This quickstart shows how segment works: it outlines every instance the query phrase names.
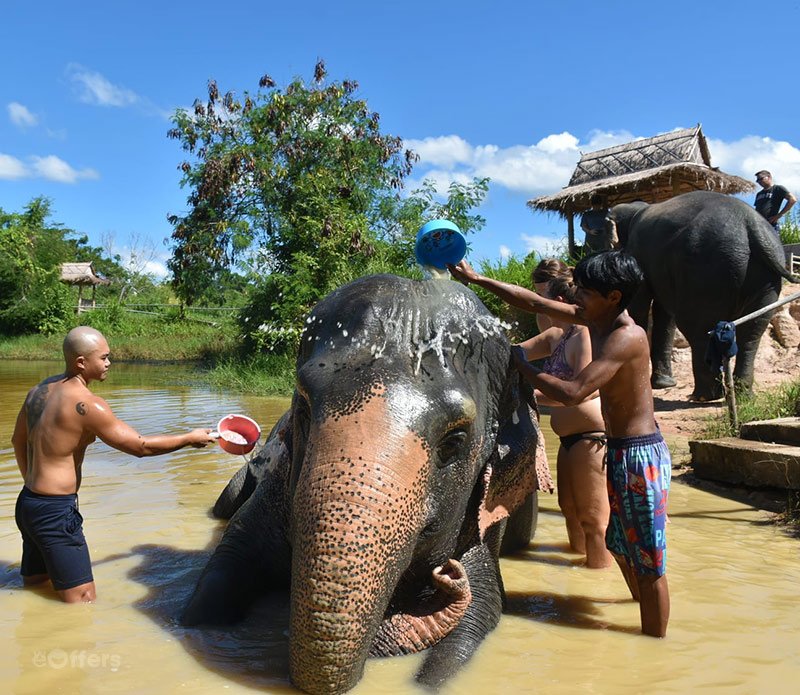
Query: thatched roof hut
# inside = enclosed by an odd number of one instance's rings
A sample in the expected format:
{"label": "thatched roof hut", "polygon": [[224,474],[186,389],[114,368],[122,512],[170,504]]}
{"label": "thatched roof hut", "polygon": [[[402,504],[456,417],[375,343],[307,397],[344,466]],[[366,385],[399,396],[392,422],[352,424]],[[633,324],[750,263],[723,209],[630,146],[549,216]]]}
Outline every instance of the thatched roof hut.
{"label": "thatched roof hut", "polygon": [[77,285],[101,285],[110,284],[109,280],[96,274],[94,270],[92,262],[70,262],[61,264],[60,273],[60,280],[66,284]]}
{"label": "thatched roof hut", "polygon": [[651,203],[660,202],[680,194],[696,190],[710,190],[731,194],[755,191],[755,185],[746,179],[723,172],[711,166],[711,158],[706,139],[699,124],[695,127],[671,132],[582,155],[568,185],[557,193],[529,200],[528,204],[533,210],[555,212],[567,219],[570,250],[574,249],[574,216],[590,208],[590,199],[596,194],[602,195],[609,205],[640,200]]}
{"label": "thatched roof hut", "polygon": [[[78,286],[78,303],[77,310],[79,314],[84,309],[95,307],[95,293],[97,285],[105,285],[110,284],[110,280],[96,274],[94,270],[91,262],[70,262],[61,264],[60,273],[60,280],[67,284]],[[83,287],[88,285],[92,286],[92,294],[90,299],[86,300],[82,298]]]}

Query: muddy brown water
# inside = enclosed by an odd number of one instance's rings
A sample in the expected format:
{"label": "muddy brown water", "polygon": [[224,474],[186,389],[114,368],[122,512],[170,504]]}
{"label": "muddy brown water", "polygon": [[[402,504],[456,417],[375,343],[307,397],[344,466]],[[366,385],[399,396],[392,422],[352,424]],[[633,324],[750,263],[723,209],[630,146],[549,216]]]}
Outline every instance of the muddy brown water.
{"label": "muddy brown water", "polygon": [[[263,599],[243,623],[231,629],[184,630],[174,622],[223,526],[207,513],[214,499],[243,460],[214,447],[137,460],[95,443],[86,456],[80,501],[98,589],[97,604],[62,606],[47,589],[21,590],[19,572],[20,539],[12,515],[21,483],[9,440],[18,408],[29,386],[59,369],[57,364],[0,362],[0,626],[0,681],[4,693],[147,693],[292,692],[286,676],[288,611],[285,600]],[[670,502],[668,574],[673,605],[668,637],[661,641],[639,635],[638,611],[616,569],[590,571],[580,567],[578,557],[565,551],[566,534],[554,495],[542,497],[539,529],[528,551],[501,561],[510,606],[468,666],[444,688],[443,693],[691,693],[795,693],[800,675],[800,543],[768,524],[765,512],[674,482]],[[192,386],[190,376],[177,379],[181,386],[158,386],[167,367],[113,365],[109,380],[96,389],[120,416],[145,434],[214,424],[227,413],[249,414],[267,433],[289,400],[246,397]],[[420,692],[411,680],[421,656],[370,661],[355,694]],[[548,448],[554,463],[555,438],[548,438]],[[268,616],[272,627],[266,633],[261,626]]]}

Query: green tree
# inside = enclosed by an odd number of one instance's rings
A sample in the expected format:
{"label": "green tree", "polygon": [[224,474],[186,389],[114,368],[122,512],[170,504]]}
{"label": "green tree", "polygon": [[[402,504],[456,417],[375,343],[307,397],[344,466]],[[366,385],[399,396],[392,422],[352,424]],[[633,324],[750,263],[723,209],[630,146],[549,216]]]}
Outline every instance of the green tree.
{"label": "green tree", "polygon": [[437,192],[434,182],[426,179],[419,188],[404,196],[398,194],[381,200],[380,216],[375,226],[381,240],[382,264],[391,272],[403,274],[413,270],[416,236],[421,226],[431,219],[447,219],[455,223],[465,236],[480,231],[485,224],[485,219],[474,211],[483,201],[488,191],[489,178],[474,178],[470,183],[451,183],[444,201],[437,200]]}
{"label": "green tree", "polygon": [[56,226],[46,226],[51,204],[45,198],[36,198],[27,205],[23,213],[6,213],[0,209],[0,332],[11,335],[35,332],[51,333],[60,330],[69,317],[69,301],[67,289],[59,281],[58,264],[65,248],[63,230]]}
{"label": "green tree", "polygon": [[114,259],[104,258],[101,249],[88,245],[88,238],[51,220],[51,203],[47,198],[37,197],[32,200],[21,213],[7,213],[0,209],[0,332],[7,334],[41,333],[54,333],[63,330],[72,319],[74,302],[70,289],[59,281],[61,263],[69,261],[91,261],[96,271],[101,273],[105,271],[112,277],[119,277],[125,272]]}
{"label": "green tree", "polygon": [[358,84],[350,80],[327,83],[324,64],[320,61],[309,84],[298,78],[280,90],[268,75],[261,78],[258,92],[238,101],[230,91],[222,97],[214,80],[209,83],[207,103],[195,102],[193,112],[179,111],[169,133],[191,157],[180,165],[184,173],[182,184],[190,189],[188,214],[169,216],[173,227],[173,255],[169,262],[177,295],[190,305],[202,297],[224,270],[239,267],[259,279],[260,301],[266,301],[278,322],[294,324],[312,303],[329,291],[343,274],[365,265],[375,249],[375,223],[379,219],[382,201],[402,186],[403,178],[410,172],[415,156],[403,148],[401,139],[381,133],[378,114],[370,111],[365,101],[357,97]]}

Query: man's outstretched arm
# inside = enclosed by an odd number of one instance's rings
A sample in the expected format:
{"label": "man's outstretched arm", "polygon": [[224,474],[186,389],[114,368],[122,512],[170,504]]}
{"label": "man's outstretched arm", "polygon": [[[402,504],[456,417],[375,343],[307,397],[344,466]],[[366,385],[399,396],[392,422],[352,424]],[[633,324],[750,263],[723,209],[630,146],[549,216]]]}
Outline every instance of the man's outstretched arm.
{"label": "man's outstretched arm", "polygon": [[465,284],[475,284],[491,292],[510,305],[529,312],[543,314],[572,323],[586,323],[580,319],[579,309],[574,305],[547,299],[532,291],[520,286],[500,281],[478,274],[466,261],[462,260],[459,264],[447,266],[453,277]]}
{"label": "man's outstretched arm", "polygon": [[137,457],[154,456],[171,452],[189,446],[200,448],[215,440],[210,436],[211,429],[199,428],[182,434],[145,436],[140,434],[132,427],[115,416],[106,402],[99,398],[85,406],[86,427],[105,443],[114,448]]}

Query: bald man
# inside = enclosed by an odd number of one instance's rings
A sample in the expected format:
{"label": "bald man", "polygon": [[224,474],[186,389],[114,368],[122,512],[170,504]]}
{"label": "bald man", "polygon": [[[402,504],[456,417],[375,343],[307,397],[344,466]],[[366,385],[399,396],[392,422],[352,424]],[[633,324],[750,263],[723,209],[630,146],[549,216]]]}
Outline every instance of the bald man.
{"label": "bald man", "polygon": [[25,483],[16,503],[16,523],[22,535],[23,547],[21,571],[25,585],[38,584],[49,579],[62,599],[69,603],[95,601],[96,594],[88,549],[82,529],[82,518],[78,511],[78,493],[86,447],[98,438],[120,451],[140,457],[164,454],[189,446],[203,448],[212,440],[209,429],[196,429],[184,434],[145,437],[115,416],[108,404],[89,390],[90,382],[106,380],[110,364],[110,349],[103,335],[91,327],[81,326],[69,331],[63,343],[65,373],[47,378],[29,392],[17,418],[12,440],[16,459]]}

